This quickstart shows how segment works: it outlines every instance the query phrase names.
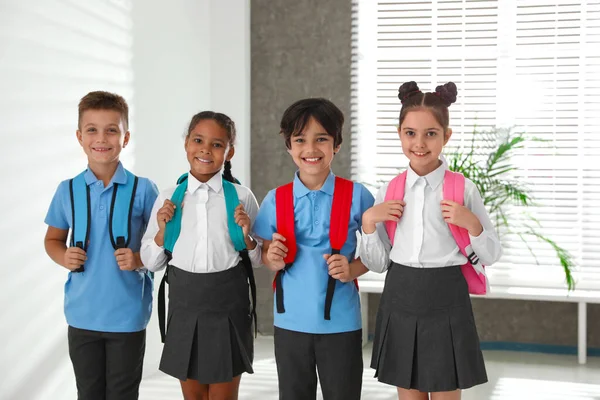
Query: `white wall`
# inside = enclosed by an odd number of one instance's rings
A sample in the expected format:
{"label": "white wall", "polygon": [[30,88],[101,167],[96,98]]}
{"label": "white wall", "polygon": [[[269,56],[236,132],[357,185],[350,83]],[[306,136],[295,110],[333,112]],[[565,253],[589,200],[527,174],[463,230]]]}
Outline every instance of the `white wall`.
{"label": "white wall", "polygon": [[[0,140],[2,147],[0,174],[3,191],[0,197],[0,239],[2,255],[0,289],[0,399],[75,399],[74,377],[68,356],[62,292],[67,272],[52,263],[43,251],[44,219],[50,200],[59,181],[76,174],[85,167],[85,158],[75,138],[78,99],[91,90],[110,90],[121,94],[130,102],[132,143],[123,153],[122,161],[137,174],[151,178],[163,189],[187,168],[183,147],[183,134],[192,115],[200,110],[211,109],[229,114],[238,125],[239,139],[233,166],[234,174],[249,186],[249,89],[249,0],[180,0],[173,2],[151,2],[140,0],[110,0],[91,2],[44,0],[3,0],[0,4]],[[145,375],[156,371],[161,349],[155,313],[148,331]]]}

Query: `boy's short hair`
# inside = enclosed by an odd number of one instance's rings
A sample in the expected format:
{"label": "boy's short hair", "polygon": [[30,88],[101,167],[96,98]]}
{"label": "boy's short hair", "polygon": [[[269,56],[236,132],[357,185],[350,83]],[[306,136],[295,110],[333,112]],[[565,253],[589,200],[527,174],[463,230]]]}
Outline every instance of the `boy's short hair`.
{"label": "boy's short hair", "polygon": [[83,113],[88,110],[113,110],[119,112],[125,123],[125,129],[128,130],[128,107],[127,103],[123,97],[117,94],[104,91],[93,91],[84,96],[80,101],[78,107],[78,127],[80,124]]}
{"label": "boy's short hair", "polygon": [[311,117],[321,124],[328,134],[334,138],[334,148],[338,146],[342,143],[342,130],[344,122],[344,116],[340,109],[329,100],[322,98],[310,98],[300,100],[294,103],[284,112],[280,125],[280,134],[284,136],[286,145],[288,149],[291,147],[291,137],[300,135],[308,123]]}

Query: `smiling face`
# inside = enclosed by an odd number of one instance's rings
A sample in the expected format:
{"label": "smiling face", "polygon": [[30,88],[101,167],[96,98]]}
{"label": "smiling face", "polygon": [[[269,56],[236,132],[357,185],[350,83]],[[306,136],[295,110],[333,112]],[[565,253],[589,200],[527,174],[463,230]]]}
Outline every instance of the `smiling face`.
{"label": "smiling face", "polygon": [[434,171],[440,164],[439,155],[452,134],[452,130],[447,128],[444,133],[444,129],[436,119],[432,112],[427,109],[416,109],[408,112],[398,130],[404,154],[409,158],[411,168],[418,174],[422,176]]}
{"label": "smiling face", "polygon": [[88,164],[93,171],[96,168],[118,163],[121,150],[128,144],[130,134],[127,130],[120,111],[99,109],[88,109],[82,113],[80,121],[80,128],[76,133],[77,138],[84,151],[88,158]]}
{"label": "smiling face", "polygon": [[334,147],[334,137],[330,136],[320,123],[311,117],[302,132],[292,136],[290,142],[290,147],[288,151],[292,157],[300,172],[300,178],[304,183],[307,179],[312,181],[325,180],[329,174],[331,164],[335,153],[339,150],[340,146]]}
{"label": "smiling face", "polygon": [[226,129],[213,119],[203,119],[198,122],[190,132],[185,141],[185,148],[190,166],[190,171],[195,178],[202,182],[206,182],[216,174],[220,172],[225,161],[229,161],[233,157],[234,149],[230,144],[230,139]]}

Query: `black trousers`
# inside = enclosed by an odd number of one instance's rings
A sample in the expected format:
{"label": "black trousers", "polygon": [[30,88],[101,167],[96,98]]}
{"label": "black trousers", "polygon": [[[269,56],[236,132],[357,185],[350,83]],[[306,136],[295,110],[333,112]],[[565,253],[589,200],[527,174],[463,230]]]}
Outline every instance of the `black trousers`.
{"label": "black trousers", "polygon": [[112,333],[84,330],[69,326],[68,335],[69,353],[74,369],[79,400],[137,400],[142,376],[143,361],[145,350],[146,330],[130,333]]}
{"label": "black trousers", "polygon": [[274,335],[275,353],[278,373],[279,393],[279,400],[316,400],[317,370],[324,400],[359,400],[361,395],[363,367],[362,350],[362,330],[332,334],[311,334],[292,331],[275,327]]}

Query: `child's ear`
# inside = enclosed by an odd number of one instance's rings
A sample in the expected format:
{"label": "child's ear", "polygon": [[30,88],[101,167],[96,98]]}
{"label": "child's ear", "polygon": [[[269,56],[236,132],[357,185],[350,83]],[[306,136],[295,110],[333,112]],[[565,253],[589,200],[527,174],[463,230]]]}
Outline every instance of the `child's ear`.
{"label": "child's ear", "polygon": [[127,131],[124,136],[123,148],[125,148],[127,145],[130,139],[130,133],[131,132]]}
{"label": "child's ear", "polygon": [[341,144],[336,147],[334,147],[334,154],[337,154],[339,151],[341,147]]}
{"label": "child's ear", "polygon": [[234,146],[230,146],[229,150],[226,157],[226,161],[231,161],[235,153],[235,148]]}
{"label": "child's ear", "polygon": [[445,133],[444,138],[444,146],[446,145],[453,133],[451,128],[448,128]]}
{"label": "child's ear", "polygon": [[76,132],[76,136],[78,141],[81,146],[83,146],[82,133],[79,129]]}

